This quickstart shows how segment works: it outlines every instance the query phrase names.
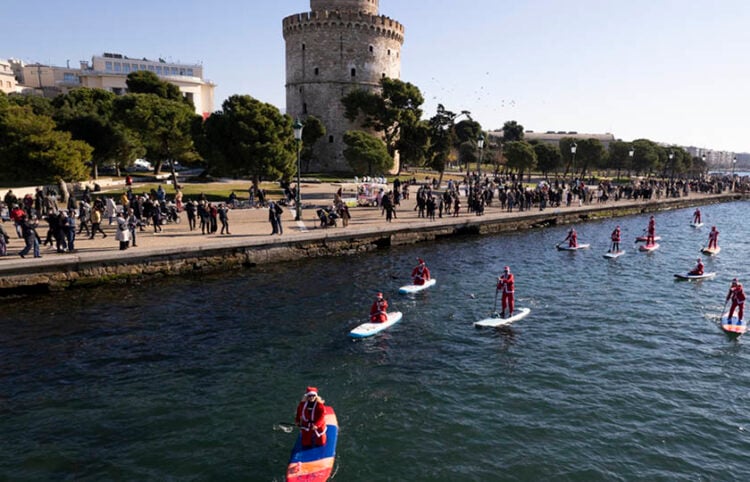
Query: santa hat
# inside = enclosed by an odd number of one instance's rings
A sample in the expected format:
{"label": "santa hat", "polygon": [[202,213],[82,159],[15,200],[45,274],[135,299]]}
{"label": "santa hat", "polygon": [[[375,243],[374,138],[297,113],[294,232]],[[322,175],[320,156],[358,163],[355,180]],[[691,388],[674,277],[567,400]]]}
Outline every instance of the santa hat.
{"label": "santa hat", "polygon": [[418,257],[417,259],[419,264],[423,264],[425,263],[423,259]]}
{"label": "santa hat", "polygon": [[378,292],[376,295],[377,298],[383,298],[383,296],[382,292]]}
{"label": "santa hat", "polygon": [[509,266],[505,266],[504,269],[504,271],[509,272],[510,272],[510,270]]}
{"label": "santa hat", "polygon": [[311,395],[317,396],[318,394],[318,390],[317,388],[312,386],[308,386],[306,389],[306,391],[305,395],[308,396],[313,396]]}

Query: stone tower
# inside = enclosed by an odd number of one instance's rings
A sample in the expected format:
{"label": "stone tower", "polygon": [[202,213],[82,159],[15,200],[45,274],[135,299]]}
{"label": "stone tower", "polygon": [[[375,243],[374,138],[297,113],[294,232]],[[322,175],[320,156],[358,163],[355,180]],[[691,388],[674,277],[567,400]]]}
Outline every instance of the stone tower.
{"label": "stone tower", "polygon": [[345,131],[360,128],[346,120],[341,98],[354,89],[378,89],[381,77],[400,78],[400,57],[404,36],[404,27],[396,21],[379,14],[378,0],[311,0],[311,11],[288,16],[283,21],[283,33],[286,44],[286,113],[303,121],[308,116],[315,116],[325,125],[327,133],[315,146],[317,161],[308,167],[313,171],[351,171],[343,156]]}

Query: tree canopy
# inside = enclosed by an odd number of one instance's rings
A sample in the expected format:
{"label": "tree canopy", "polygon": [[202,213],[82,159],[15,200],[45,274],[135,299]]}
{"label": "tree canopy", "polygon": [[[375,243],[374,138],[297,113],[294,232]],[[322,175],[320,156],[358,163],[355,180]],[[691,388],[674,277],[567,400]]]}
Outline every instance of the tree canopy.
{"label": "tree canopy", "polygon": [[344,151],[344,156],[347,161],[356,175],[361,176],[370,176],[379,175],[387,172],[393,168],[394,161],[388,152],[385,143],[380,139],[362,131],[347,131],[344,136],[344,142],[347,146]]}
{"label": "tree canopy", "polygon": [[61,178],[66,180],[79,181],[89,178],[85,163],[91,158],[92,148],[82,141],[73,140],[70,133],[57,130],[54,121],[48,116],[35,114],[31,106],[14,104],[4,94],[0,96],[0,177],[17,181],[36,183],[49,183]]}
{"label": "tree canopy", "polygon": [[296,170],[296,150],[292,119],[288,116],[282,115],[276,106],[262,102],[247,95],[233,95],[223,103],[221,111],[215,113],[204,122],[204,129],[206,141],[203,154],[209,161],[209,169],[214,173],[238,177],[248,176],[256,183],[263,179],[289,179]]}

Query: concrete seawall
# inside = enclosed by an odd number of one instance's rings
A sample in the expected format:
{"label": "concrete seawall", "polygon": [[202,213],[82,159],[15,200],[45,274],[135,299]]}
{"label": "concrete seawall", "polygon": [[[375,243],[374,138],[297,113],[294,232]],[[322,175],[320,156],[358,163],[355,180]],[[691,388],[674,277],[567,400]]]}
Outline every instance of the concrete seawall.
{"label": "concrete seawall", "polygon": [[464,214],[460,217],[444,217],[432,222],[421,218],[398,224],[385,223],[377,214],[369,221],[342,229],[338,228],[298,231],[277,236],[211,238],[189,246],[166,242],[162,246],[126,251],[115,250],[90,252],[33,260],[9,259],[0,261],[0,296],[28,293],[41,293],[115,282],[125,282],[174,275],[249,268],[260,265],[323,257],[351,255],[401,245],[417,244],[451,236],[492,234],[583,222],[589,220],[641,214],[745,199],[737,194],[705,195],[657,201],[620,201],[597,205],[506,213],[496,209],[482,216]]}

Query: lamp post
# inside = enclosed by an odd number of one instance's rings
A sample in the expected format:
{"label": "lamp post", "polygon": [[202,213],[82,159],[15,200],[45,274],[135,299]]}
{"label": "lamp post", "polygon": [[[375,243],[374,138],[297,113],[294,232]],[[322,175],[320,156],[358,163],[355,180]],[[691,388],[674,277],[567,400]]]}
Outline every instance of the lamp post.
{"label": "lamp post", "polygon": [[572,160],[571,165],[572,163],[574,170],[575,168],[575,156],[577,149],[577,145],[575,141],[573,141],[570,148],[572,157]]}
{"label": "lamp post", "polygon": [[673,182],[674,174],[674,165],[673,161],[674,157],[674,154],[671,150],[668,155],[670,170],[670,182]]}
{"label": "lamp post", "polygon": [[295,205],[295,221],[301,221],[301,192],[300,188],[301,182],[300,174],[301,170],[301,147],[302,133],[304,125],[300,121],[299,119],[296,119],[293,127],[297,148],[297,171]]}
{"label": "lamp post", "polygon": [[477,170],[480,183],[481,181],[481,166],[482,158],[484,143],[484,138],[482,134],[480,132],[480,136],[477,140],[477,145],[479,150],[479,154],[477,164]]}

